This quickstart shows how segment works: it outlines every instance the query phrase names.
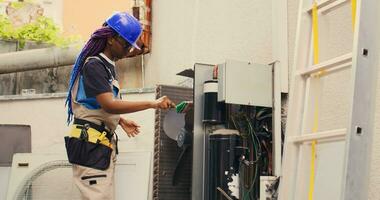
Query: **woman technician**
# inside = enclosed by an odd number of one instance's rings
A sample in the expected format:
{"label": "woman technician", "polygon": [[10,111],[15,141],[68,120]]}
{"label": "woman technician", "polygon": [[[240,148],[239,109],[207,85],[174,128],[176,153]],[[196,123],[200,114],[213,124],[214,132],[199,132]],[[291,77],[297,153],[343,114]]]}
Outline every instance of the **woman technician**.
{"label": "woman technician", "polygon": [[118,124],[120,125],[129,137],[133,137],[139,133],[139,126],[134,122],[120,117],[120,114],[136,112],[151,108],[158,109],[167,109],[175,106],[170,99],[165,96],[153,101],[146,101],[136,102],[120,100],[119,87],[115,71],[115,61],[130,56],[133,48],[140,49],[137,43],[142,31],[141,26],[137,19],[125,12],[119,12],[112,15],[101,28],[95,31],[80,53],[74,65],[71,76],[66,104],[68,108],[68,124],[74,118],[70,134],[65,139],[66,148],[69,160],[73,165],[73,173],[74,181],[81,193],[82,199],[95,200],[114,199],[114,183],[115,155],[117,151],[117,137],[113,134]]}

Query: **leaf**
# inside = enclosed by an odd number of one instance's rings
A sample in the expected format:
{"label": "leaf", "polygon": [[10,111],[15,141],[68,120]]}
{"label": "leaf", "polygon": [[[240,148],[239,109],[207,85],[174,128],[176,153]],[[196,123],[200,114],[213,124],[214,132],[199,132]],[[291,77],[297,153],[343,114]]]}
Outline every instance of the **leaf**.
{"label": "leaf", "polygon": [[37,18],[35,22],[24,25],[18,28],[15,28],[7,17],[3,15],[0,15],[0,38],[7,40],[15,40],[19,41],[19,45],[22,49],[25,45],[25,41],[32,41],[44,43],[52,44],[56,46],[65,47],[73,43],[80,41],[80,37],[78,36],[64,37],[61,32],[61,29],[54,23],[52,19],[44,16]]}
{"label": "leaf", "polygon": [[24,4],[26,3],[22,2],[14,1],[16,2],[11,2],[10,6],[15,9],[20,9],[24,7],[26,5]]}

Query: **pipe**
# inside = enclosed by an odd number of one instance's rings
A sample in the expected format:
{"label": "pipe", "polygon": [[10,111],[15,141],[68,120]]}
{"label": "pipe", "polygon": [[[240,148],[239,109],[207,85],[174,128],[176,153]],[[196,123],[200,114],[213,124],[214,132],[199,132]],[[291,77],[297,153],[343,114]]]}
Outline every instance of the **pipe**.
{"label": "pipe", "polygon": [[150,52],[151,48],[151,38],[152,32],[151,32],[152,14],[152,0],[145,0],[145,4],[146,8],[145,13],[145,20],[144,29],[142,37],[142,40],[144,43],[148,48],[148,52]]}
{"label": "pipe", "polygon": [[[143,54],[149,53],[151,49],[151,29],[152,15],[151,17],[152,1],[150,0],[142,0],[144,3],[135,0],[134,6],[132,7],[133,13],[134,16],[139,20],[142,25],[143,31],[141,35],[140,39],[143,43],[145,47],[144,48]],[[144,12],[142,14],[142,16],[140,12]]]}
{"label": "pipe", "polygon": [[0,74],[4,74],[18,72],[28,71],[40,69],[52,68],[62,66],[70,65],[74,64],[76,57],[79,53],[81,49],[74,47],[63,48],[55,47],[48,48],[29,50],[0,54]]}

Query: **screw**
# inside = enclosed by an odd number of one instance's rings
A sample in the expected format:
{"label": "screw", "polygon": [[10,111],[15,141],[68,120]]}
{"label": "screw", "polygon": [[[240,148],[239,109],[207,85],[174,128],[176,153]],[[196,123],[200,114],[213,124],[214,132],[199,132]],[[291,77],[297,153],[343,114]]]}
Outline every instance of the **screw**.
{"label": "screw", "polygon": [[355,126],[356,132],[359,136],[360,135],[362,134],[362,128],[359,126]]}
{"label": "screw", "polygon": [[368,49],[363,48],[362,51],[362,55],[364,56],[368,56]]}

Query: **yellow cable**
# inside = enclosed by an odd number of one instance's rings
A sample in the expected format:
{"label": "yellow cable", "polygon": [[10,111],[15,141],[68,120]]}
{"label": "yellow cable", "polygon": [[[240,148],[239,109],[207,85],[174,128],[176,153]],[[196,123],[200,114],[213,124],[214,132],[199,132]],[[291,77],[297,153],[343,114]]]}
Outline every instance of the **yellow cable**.
{"label": "yellow cable", "polygon": [[[312,20],[313,42],[313,55],[314,53],[313,61],[314,65],[318,64],[319,62],[319,43],[318,32],[319,34],[318,25],[318,7],[316,2],[315,0],[313,1],[312,16]],[[314,187],[315,179],[315,169],[316,149],[317,141],[313,140],[311,146],[311,154],[310,172],[309,187],[308,200],[313,200]],[[318,131],[319,107],[319,102],[318,96],[315,96],[315,102],[314,118],[312,130],[312,134]],[[353,30],[354,30],[356,19],[356,9],[357,5],[356,0],[351,0],[352,10],[352,24]],[[324,73],[324,71],[320,71],[314,76],[310,78],[315,78],[318,80]]]}
{"label": "yellow cable", "polygon": [[[317,4],[314,0],[313,4],[312,13],[312,20],[313,42],[313,51],[314,57],[313,61],[314,65],[319,63],[319,48],[318,27],[318,9]],[[309,187],[308,199],[313,200],[314,187],[315,179],[315,168],[316,148],[316,140],[312,141],[311,156],[310,170]],[[318,98],[316,95],[315,100],[314,121],[312,131],[313,133],[317,132],[318,128],[318,117],[319,113],[318,102]],[[319,72],[316,77],[317,78],[319,79]]]}
{"label": "yellow cable", "polygon": [[356,2],[358,1],[354,0],[351,0],[352,12],[352,28],[354,31],[356,19],[356,12],[357,4]]}
{"label": "yellow cable", "polygon": [[314,58],[314,64],[318,64],[319,62],[319,47],[318,28],[318,9],[317,4],[314,0],[312,11],[312,22],[313,36]]}

